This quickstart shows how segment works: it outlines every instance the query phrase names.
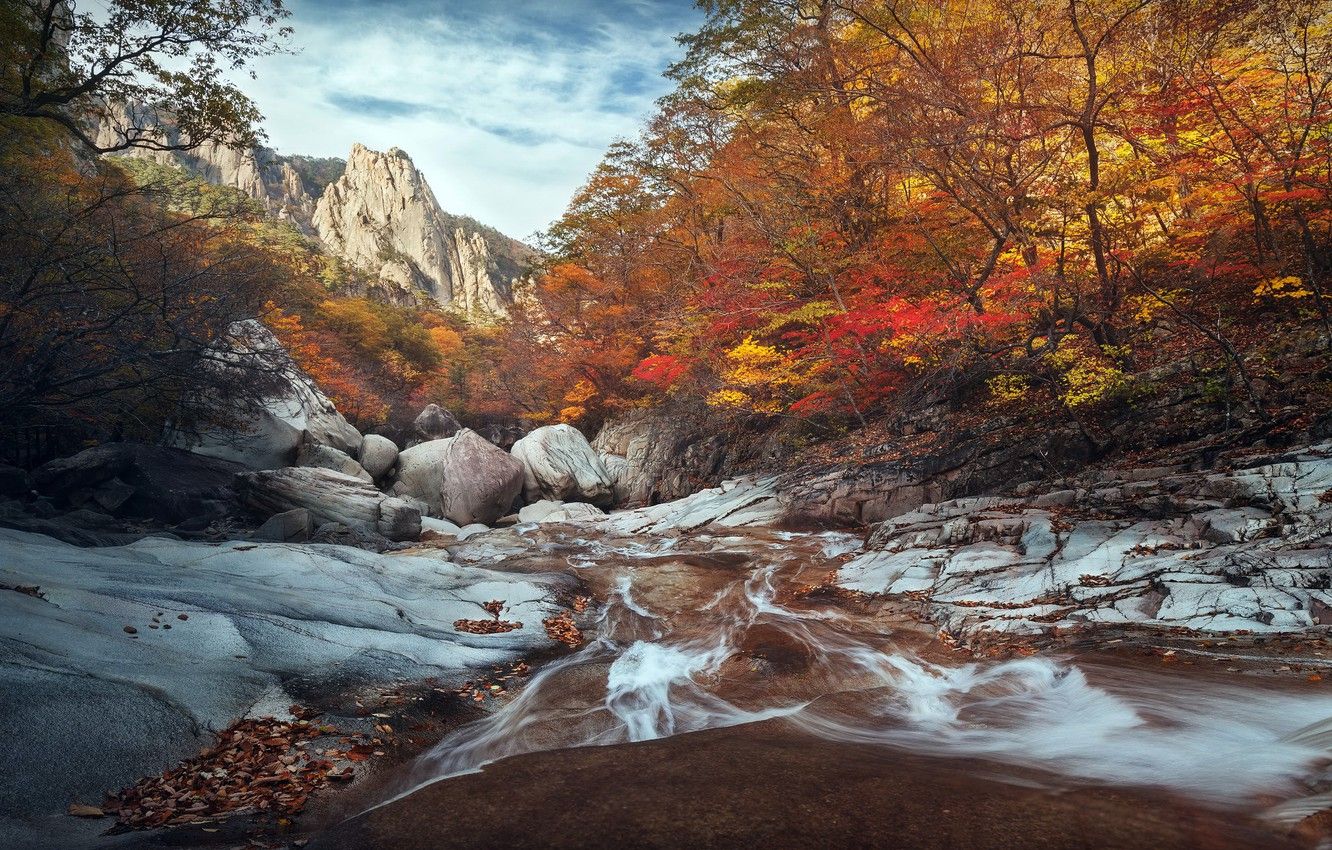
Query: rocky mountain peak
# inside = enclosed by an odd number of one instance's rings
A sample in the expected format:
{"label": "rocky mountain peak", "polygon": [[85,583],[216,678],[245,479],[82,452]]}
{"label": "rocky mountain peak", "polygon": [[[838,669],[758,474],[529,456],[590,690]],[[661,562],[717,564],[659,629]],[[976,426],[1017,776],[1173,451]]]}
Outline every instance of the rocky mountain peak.
{"label": "rocky mountain peak", "polygon": [[[341,170],[339,161],[283,156],[266,147],[240,148],[210,142],[189,151],[160,151],[132,147],[119,155],[151,160],[160,164],[183,168],[187,172],[214,184],[234,188],[255,200],[273,217],[289,221],[307,235],[313,235],[312,220],[316,201],[331,170]],[[181,140],[172,114],[145,105],[112,103],[104,105],[98,116],[95,137],[98,144],[109,145],[120,142],[133,127],[153,127],[158,138],[173,145]]]}
{"label": "rocky mountain peak", "polygon": [[314,230],[331,252],[410,293],[419,291],[468,315],[504,314],[512,296],[512,289],[533,253],[530,248],[478,223],[444,212],[424,177],[407,153],[395,147],[381,153],[358,143],[353,145],[343,174],[327,187],[317,204],[313,219]]}
{"label": "rocky mountain peak", "polygon": [[[230,186],[259,202],[273,217],[289,221],[307,235],[317,238],[329,252],[381,281],[391,299],[409,304],[426,297],[472,317],[505,314],[515,285],[522,278],[536,253],[529,247],[471,219],[445,212],[408,154],[397,146],[380,153],[356,142],[346,160],[281,155],[267,148],[242,149],[211,143],[186,152],[131,149],[123,154],[178,167],[216,185]],[[123,138],[127,127],[155,126],[162,139],[176,142],[180,137],[171,114],[141,105],[112,104],[98,115],[97,138],[108,143]]]}

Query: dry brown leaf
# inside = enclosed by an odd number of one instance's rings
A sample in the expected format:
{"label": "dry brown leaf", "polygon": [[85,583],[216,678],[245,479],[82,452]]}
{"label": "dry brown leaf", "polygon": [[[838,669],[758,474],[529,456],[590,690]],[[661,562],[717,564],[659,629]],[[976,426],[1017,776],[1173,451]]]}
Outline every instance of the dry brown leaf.
{"label": "dry brown leaf", "polygon": [[85,804],[75,803],[69,806],[67,812],[70,816],[89,818],[99,818],[103,817],[107,814],[102,808]]}

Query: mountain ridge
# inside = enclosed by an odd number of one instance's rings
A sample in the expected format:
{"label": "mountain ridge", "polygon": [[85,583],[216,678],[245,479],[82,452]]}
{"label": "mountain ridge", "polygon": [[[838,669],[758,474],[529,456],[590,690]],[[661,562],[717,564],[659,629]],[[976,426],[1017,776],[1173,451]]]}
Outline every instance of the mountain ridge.
{"label": "mountain ridge", "polygon": [[[538,252],[530,246],[472,218],[444,210],[424,176],[401,147],[379,152],[355,142],[347,159],[284,155],[268,147],[236,148],[210,142],[186,152],[133,148],[120,154],[177,167],[209,183],[234,188],[258,202],[271,217],[288,222],[327,251],[382,283],[377,291],[393,302],[411,304],[427,299],[474,319],[505,315]],[[178,143],[180,138],[169,113],[141,105],[112,105],[103,110],[95,133],[100,144],[123,138],[129,127],[152,126],[163,142]]]}

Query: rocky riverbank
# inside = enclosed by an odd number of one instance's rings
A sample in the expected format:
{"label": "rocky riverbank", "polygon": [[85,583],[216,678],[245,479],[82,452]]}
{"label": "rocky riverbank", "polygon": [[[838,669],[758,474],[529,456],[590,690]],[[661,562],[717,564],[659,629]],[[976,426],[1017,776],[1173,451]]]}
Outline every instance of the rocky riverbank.
{"label": "rocky riverbank", "polygon": [[[304,749],[270,753],[318,774],[311,813],[293,825],[306,797],[278,799],[291,816],[213,806],[174,818],[195,846],[221,844],[253,829],[272,846],[313,835],[335,847],[341,818],[424,782],[429,788],[357,822],[346,835],[397,847],[409,822],[423,836],[437,830],[422,812],[472,786],[556,782],[571,747],[668,739],[669,743],[590,754],[589,771],[606,760],[676,760],[661,782],[698,772],[687,732],[724,752],[847,788],[873,786],[900,803],[925,781],[996,803],[984,829],[965,817],[927,836],[924,809],[896,819],[840,820],[848,799],[821,797],[813,780],[784,788],[809,808],[808,824],[839,841],[905,829],[914,847],[969,832],[976,847],[1003,840],[1033,810],[1035,846],[1255,846],[1261,835],[1315,834],[1332,780],[1320,770],[1328,755],[1325,623],[1332,619],[1332,443],[1280,452],[1229,453],[1216,464],[1109,468],[1003,486],[1002,494],[937,500],[899,475],[879,482],[860,465],[735,478],[672,501],[614,509],[659,455],[589,440],[565,425],[538,429],[504,450],[436,409],[423,412],[410,445],[360,433],[306,397],[299,417],[283,407],[242,438],[183,449],[110,444],[1,480],[11,499],[0,508],[0,672],[6,687],[0,723],[12,742],[0,786],[4,838],[33,846],[157,846],[144,834],[103,835],[107,821],[70,819],[64,812],[178,764],[244,717],[305,737],[291,712],[328,711],[340,718]],[[724,835],[757,842],[784,786],[755,779],[751,805],[727,808],[745,829]],[[584,809],[595,829],[553,827],[546,837],[571,847],[616,830],[614,810]],[[707,792],[662,797],[640,782],[632,792],[643,805],[709,823],[720,815],[676,805]],[[1177,795],[1115,831],[1105,825],[1140,807],[1137,789],[1157,784]],[[648,838],[666,822],[621,811],[620,835]],[[1094,817],[1069,820],[1066,803],[1080,795],[1105,801]],[[529,817],[569,805],[559,797],[534,795]],[[483,820],[461,820],[453,837],[474,844]],[[1290,691],[1257,710],[1258,683]],[[542,659],[530,681],[497,671]],[[812,757],[843,765],[828,775],[804,766]],[[810,532],[838,517],[866,527]],[[985,762],[1001,779],[962,779]],[[501,759],[479,779],[451,778]],[[1228,756],[1202,758],[1224,739]],[[294,782],[279,765],[271,782]],[[478,718],[462,728],[439,718]]]}

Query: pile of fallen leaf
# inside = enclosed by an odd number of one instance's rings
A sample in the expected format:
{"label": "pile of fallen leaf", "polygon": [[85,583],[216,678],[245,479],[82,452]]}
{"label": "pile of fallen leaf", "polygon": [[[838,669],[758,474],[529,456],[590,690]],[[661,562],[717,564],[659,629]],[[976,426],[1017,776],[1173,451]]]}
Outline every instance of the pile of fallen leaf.
{"label": "pile of fallen leaf", "polygon": [[492,634],[509,632],[523,627],[521,622],[505,621],[496,619],[488,620],[479,620],[459,619],[452,624],[457,631],[475,634]]}
{"label": "pile of fallen leaf", "polygon": [[838,572],[834,570],[828,572],[819,583],[797,585],[793,593],[795,599],[804,599],[819,598],[852,601],[857,601],[867,599],[869,594],[841,587],[837,582]]}
{"label": "pile of fallen leaf", "polygon": [[461,619],[454,621],[454,627],[457,631],[475,634],[490,634],[505,633],[521,628],[523,623],[498,619],[506,603],[502,600],[492,600],[481,605],[491,616],[490,620],[481,620]]}
{"label": "pile of fallen leaf", "polygon": [[487,696],[495,698],[508,694],[507,682],[514,678],[528,675],[532,670],[523,660],[510,665],[506,673],[503,667],[494,667],[494,681],[485,678],[464,682],[462,686],[456,690],[456,694],[461,697],[479,703],[483,702]]}
{"label": "pile of fallen leaf", "polygon": [[544,619],[543,624],[548,636],[553,640],[563,643],[572,648],[578,647],[583,641],[582,633],[575,624],[572,615],[566,611],[556,616]]}
{"label": "pile of fallen leaf", "polygon": [[349,781],[355,773],[352,763],[383,754],[380,738],[342,737],[331,747],[313,747],[315,739],[338,734],[335,728],[310,723],[308,718],[318,712],[293,705],[292,712],[299,720],[285,721],[270,717],[242,721],[219,734],[216,744],[157,777],[149,777],[109,798],[100,809],[84,805],[71,806],[70,813],[81,816],[114,815],[123,827],[142,829],[189,824],[248,811],[290,816],[302,810],[310,793],[331,781]]}

